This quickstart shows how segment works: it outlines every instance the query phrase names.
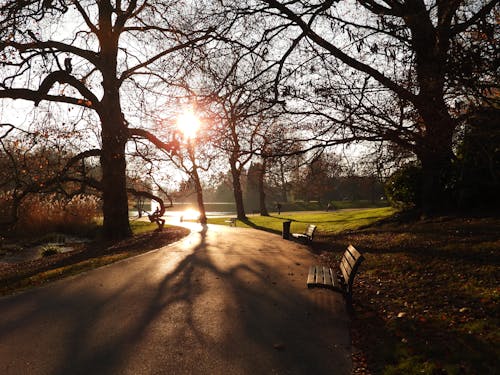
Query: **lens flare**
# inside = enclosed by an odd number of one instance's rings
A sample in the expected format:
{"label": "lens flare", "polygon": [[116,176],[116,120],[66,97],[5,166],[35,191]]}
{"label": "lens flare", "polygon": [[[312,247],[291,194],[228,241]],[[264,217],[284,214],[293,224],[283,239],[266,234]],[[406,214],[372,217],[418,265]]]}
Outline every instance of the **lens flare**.
{"label": "lens flare", "polygon": [[199,118],[197,116],[192,109],[186,109],[183,113],[178,116],[177,121],[177,127],[181,130],[184,135],[185,139],[191,139],[195,137],[201,125]]}

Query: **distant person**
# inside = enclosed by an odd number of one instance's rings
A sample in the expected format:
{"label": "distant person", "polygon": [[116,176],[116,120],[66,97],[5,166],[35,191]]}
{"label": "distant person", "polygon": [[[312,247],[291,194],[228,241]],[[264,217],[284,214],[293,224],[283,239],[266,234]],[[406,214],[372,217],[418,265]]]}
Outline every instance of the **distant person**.
{"label": "distant person", "polygon": [[326,208],[326,212],[330,211],[331,207],[332,207],[331,204],[332,203],[328,203]]}
{"label": "distant person", "polygon": [[281,205],[278,201],[276,204],[276,208],[278,212],[278,215],[280,215],[281,211]]}

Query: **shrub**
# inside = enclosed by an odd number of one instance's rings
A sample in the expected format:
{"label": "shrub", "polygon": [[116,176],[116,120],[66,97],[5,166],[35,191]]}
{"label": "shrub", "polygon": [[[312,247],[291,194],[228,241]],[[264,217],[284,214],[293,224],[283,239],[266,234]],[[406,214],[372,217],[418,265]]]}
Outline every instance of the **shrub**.
{"label": "shrub", "polygon": [[406,208],[419,207],[422,200],[422,168],[419,166],[409,164],[395,172],[387,181],[385,185],[385,192],[391,205],[398,208]]}
{"label": "shrub", "polygon": [[42,247],[40,252],[41,256],[46,257],[54,255],[61,253],[60,252],[59,246],[53,244],[49,244]]}
{"label": "shrub", "polygon": [[19,219],[15,229],[19,233],[37,234],[51,232],[60,232],[79,233],[86,230],[94,225],[94,219],[98,213],[99,203],[98,198],[94,196],[84,195],[79,195],[75,196],[70,199],[63,198],[55,194],[48,195],[34,195],[27,198],[23,201],[19,210]]}

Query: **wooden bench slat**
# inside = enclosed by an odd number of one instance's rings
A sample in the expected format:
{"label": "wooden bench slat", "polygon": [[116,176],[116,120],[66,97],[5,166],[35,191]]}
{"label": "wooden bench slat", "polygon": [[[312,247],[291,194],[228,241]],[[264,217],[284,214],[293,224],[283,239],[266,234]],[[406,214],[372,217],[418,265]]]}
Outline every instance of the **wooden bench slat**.
{"label": "wooden bench slat", "polygon": [[316,266],[310,266],[307,281],[307,285],[309,288],[314,286],[315,283],[316,285]]}
{"label": "wooden bench slat", "polygon": [[358,251],[351,246],[354,251],[352,251],[348,246],[348,248],[344,254],[343,257],[349,264],[351,268],[353,268],[357,260],[361,255]]}
{"label": "wooden bench slat", "polygon": [[347,281],[349,277],[349,273],[348,271],[342,263],[340,264],[340,268],[342,275],[344,283],[347,283]]}
{"label": "wooden bench slat", "polygon": [[355,257],[354,259],[350,254],[344,254],[343,258],[342,256],[342,261],[345,265],[347,267],[350,269],[352,269],[356,261]]}
{"label": "wooden bench slat", "polygon": [[361,253],[359,253],[359,251],[350,244],[347,249],[352,256],[356,259],[362,257]]}
{"label": "wooden bench slat", "polygon": [[342,293],[344,292],[343,287],[343,286],[339,281],[336,272],[332,269],[330,269],[331,273],[332,288],[331,289],[339,292]]}
{"label": "wooden bench slat", "polygon": [[332,281],[331,276],[330,269],[326,267],[323,267],[323,284],[325,284],[325,286],[330,286],[332,285]]}
{"label": "wooden bench slat", "polygon": [[351,263],[349,261],[346,257],[342,257],[340,264],[349,272],[351,271],[355,262]]}
{"label": "wooden bench slat", "polygon": [[316,283],[319,284],[324,284],[324,278],[323,267],[319,266],[318,265],[316,272]]}

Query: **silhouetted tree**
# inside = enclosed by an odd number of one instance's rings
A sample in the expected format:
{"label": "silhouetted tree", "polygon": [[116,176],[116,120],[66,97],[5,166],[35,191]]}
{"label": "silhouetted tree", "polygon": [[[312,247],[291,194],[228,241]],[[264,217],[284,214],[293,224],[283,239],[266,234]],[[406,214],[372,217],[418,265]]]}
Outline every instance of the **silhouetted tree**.
{"label": "silhouetted tree", "polygon": [[[135,89],[155,84],[143,77],[158,77],[157,70],[172,54],[189,49],[208,38],[210,27],[190,21],[190,17],[197,11],[194,6],[188,9],[173,1],[164,2],[131,0],[127,1],[95,0],[22,1],[6,0],[0,6],[0,46],[2,70],[0,74],[0,98],[21,99],[31,101],[37,106],[42,102],[54,102],[67,104],[69,109],[78,107],[95,113],[96,132],[100,137],[100,148],[92,150],[93,156],[99,156],[103,179],[93,182],[102,192],[105,236],[109,238],[121,238],[131,235],[128,217],[125,150],[128,140],[143,138],[166,150],[173,150],[173,145],[160,140],[144,128],[130,128],[125,118],[122,96],[125,88],[130,97]],[[189,63],[189,53],[184,53],[182,62]],[[88,150],[80,153],[80,158],[86,157]],[[73,25],[80,25],[76,30]]]}
{"label": "silhouetted tree", "polygon": [[278,76],[288,75],[290,83],[276,91],[277,101],[291,97],[287,104],[298,98],[309,104],[309,108],[292,110],[296,113],[313,115],[321,113],[328,120],[318,130],[319,147],[359,140],[378,141],[390,141],[414,153],[423,167],[422,205],[424,212],[431,213],[447,206],[449,198],[445,184],[454,158],[453,137],[460,122],[453,112],[454,100],[462,96],[483,94],[485,88],[498,81],[498,14],[493,13],[499,2],[495,0],[470,1],[464,0],[441,1],[407,0],[360,0],[349,2],[327,1],[294,1],[262,0],[255,2],[236,2],[232,3],[237,15],[262,24],[262,35],[270,39],[274,36],[287,37],[288,43],[282,50]]}

